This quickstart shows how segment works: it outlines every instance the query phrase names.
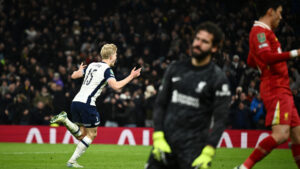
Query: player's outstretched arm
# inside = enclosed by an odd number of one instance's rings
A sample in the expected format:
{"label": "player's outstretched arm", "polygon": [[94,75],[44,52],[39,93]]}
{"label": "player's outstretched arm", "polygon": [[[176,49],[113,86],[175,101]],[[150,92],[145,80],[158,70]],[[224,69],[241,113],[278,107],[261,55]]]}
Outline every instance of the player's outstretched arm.
{"label": "player's outstretched arm", "polygon": [[133,79],[139,76],[140,76],[141,68],[137,69],[136,68],[135,66],[131,71],[130,75],[129,75],[124,79],[120,81],[116,81],[116,79],[114,78],[107,79],[109,80],[107,81],[109,86],[115,90],[118,90],[122,88],[127,84]]}
{"label": "player's outstretched arm", "polygon": [[82,62],[81,65],[80,65],[78,70],[73,72],[71,76],[72,79],[75,79],[83,77],[84,73],[84,68],[85,70],[86,64],[85,66]]}
{"label": "player's outstretched arm", "polygon": [[300,56],[300,49],[294,49],[296,50],[292,50],[287,52],[277,53],[273,53],[270,51],[265,51],[260,53],[262,57],[262,61],[267,64],[275,64],[282,61],[286,61],[290,59],[291,58],[295,58]]}

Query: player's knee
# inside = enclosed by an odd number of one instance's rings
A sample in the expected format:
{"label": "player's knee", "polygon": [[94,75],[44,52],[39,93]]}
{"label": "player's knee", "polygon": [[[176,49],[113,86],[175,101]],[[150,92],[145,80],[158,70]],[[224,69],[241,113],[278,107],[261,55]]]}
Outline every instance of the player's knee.
{"label": "player's knee", "polygon": [[288,140],[288,139],[290,135],[290,126],[286,125],[276,125],[272,127],[272,135],[275,140],[278,144],[280,144]]}
{"label": "player's knee", "polygon": [[300,144],[300,135],[291,135],[291,140],[293,144]]}
{"label": "player's knee", "polygon": [[93,133],[92,134],[92,139],[95,139],[97,136],[97,132]]}
{"label": "player's knee", "polygon": [[84,127],[80,127],[81,134],[77,136],[75,136],[78,140],[82,140],[87,134],[87,133]]}
{"label": "player's knee", "polygon": [[86,135],[93,140],[96,138],[97,134],[97,132],[91,132]]}
{"label": "player's knee", "polygon": [[288,140],[289,136],[289,132],[281,132],[279,133],[272,133],[272,135],[275,140],[278,144],[280,144]]}
{"label": "player's knee", "polygon": [[76,137],[78,140],[82,140],[86,135],[86,133],[85,133],[81,135]]}
{"label": "player's knee", "polygon": [[300,127],[295,127],[297,128],[293,128],[291,134],[291,140],[293,144],[300,144]]}
{"label": "player's knee", "polygon": [[279,137],[279,142],[277,143],[282,143],[288,140],[289,136],[288,134],[284,134]]}

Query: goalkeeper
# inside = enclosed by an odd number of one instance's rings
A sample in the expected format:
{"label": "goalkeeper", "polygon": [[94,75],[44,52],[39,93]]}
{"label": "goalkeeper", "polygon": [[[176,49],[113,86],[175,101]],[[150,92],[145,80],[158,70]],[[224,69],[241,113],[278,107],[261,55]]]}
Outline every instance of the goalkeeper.
{"label": "goalkeeper", "polygon": [[230,95],[229,84],[226,75],[216,64],[212,62],[212,54],[217,52],[223,38],[223,34],[219,27],[213,23],[209,22],[205,22],[200,25],[196,31],[192,45],[191,51],[192,57],[184,61],[178,61],[170,64],[164,75],[156,101],[154,109],[154,120],[153,147],[145,169],[207,169],[211,167],[212,160],[215,155],[217,145],[221,135],[225,128],[225,122],[229,109]]}

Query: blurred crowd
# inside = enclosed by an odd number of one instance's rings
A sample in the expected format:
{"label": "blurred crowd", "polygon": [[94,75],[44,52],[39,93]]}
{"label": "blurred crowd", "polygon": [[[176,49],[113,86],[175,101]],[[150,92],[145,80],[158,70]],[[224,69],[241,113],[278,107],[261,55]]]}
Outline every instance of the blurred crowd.
{"label": "blurred crowd", "polygon": [[[116,92],[109,88],[105,88],[97,101],[97,108],[101,118],[101,126],[153,127],[152,114],[155,98],[164,72],[169,63],[175,60],[189,60],[190,46],[195,28],[199,23],[209,20],[218,24],[225,33],[225,40],[221,51],[214,56],[214,60],[226,73],[231,84],[232,100],[230,107],[231,112],[228,118],[228,128],[239,129],[264,129],[265,110],[259,94],[259,71],[248,67],[246,63],[248,51],[248,35],[255,19],[254,0],[233,2],[228,0],[195,0],[154,0],[150,1],[136,0],[112,0],[108,2],[94,0],[86,1],[68,0],[60,1],[40,0],[8,1],[0,0],[0,124],[33,125],[49,125],[49,119],[63,110],[70,112],[70,103],[80,87],[82,80],[71,80],[70,75],[78,66],[82,62],[88,64],[94,61],[102,61],[99,52],[104,43],[115,43],[118,47],[118,60],[116,65],[113,69],[118,80],[122,79],[128,75],[134,66],[142,67],[141,77],[133,80],[130,84],[120,91]],[[276,33],[284,51],[300,47],[300,32],[299,19],[300,3],[296,0],[292,0],[287,2],[283,12],[283,20]],[[288,61],[291,88],[294,95],[296,107],[300,107],[300,77],[299,72],[300,68],[299,59]]]}

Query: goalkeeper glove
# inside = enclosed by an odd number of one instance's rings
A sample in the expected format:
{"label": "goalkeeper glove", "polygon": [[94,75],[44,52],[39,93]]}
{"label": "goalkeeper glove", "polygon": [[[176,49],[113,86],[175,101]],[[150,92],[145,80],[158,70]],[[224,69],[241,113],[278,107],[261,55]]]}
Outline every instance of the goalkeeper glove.
{"label": "goalkeeper glove", "polygon": [[164,153],[171,153],[171,149],[164,137],[164,133],[161,131],[157,131],[153,133],[153,147],[152,154],[153,154],[155,159],[159,161],[161,161],[165,164],[167,164],[166,158],[166,154]]}
{"label": "goalkeeper glove", "polygon": [[192,166],[193,167],[196,169],[206,169],[210,168],[212,159],[215,154],[215,148],[212,147],[212,146],[206,145],[208,146],[205,146],[200,155],[201,156],[199,156],[193,161]]}

